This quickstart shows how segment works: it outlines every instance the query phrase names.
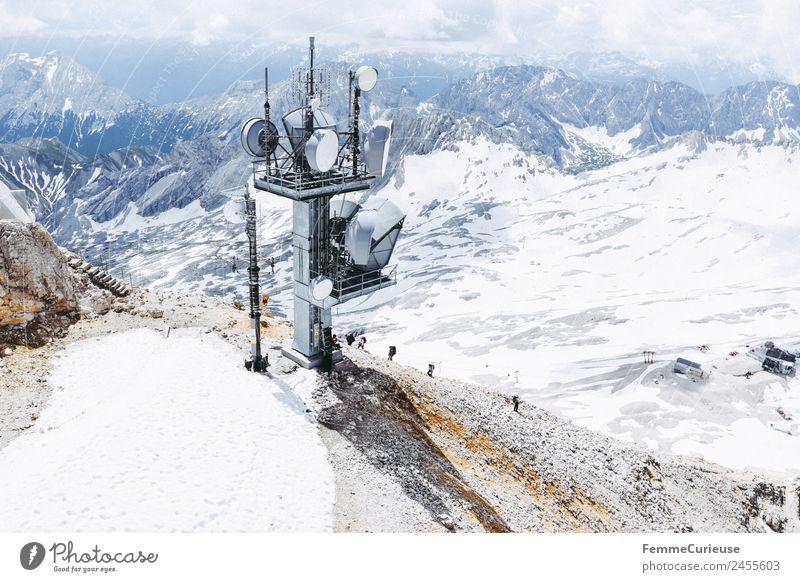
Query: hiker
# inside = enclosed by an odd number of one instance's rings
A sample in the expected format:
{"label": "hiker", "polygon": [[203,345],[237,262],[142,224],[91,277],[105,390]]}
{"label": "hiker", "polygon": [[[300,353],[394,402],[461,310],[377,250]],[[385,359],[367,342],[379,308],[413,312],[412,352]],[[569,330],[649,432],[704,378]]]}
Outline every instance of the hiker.
{"label": "hiker", "polygon": [[514,406],[514,412],[519,412],[520,399],[517,395],[513,395],[512,401]]}
{"label": "hiker", "polygon": [[427,375],[430,377],[433,377],[433,374],[435,367],[433,363],[430,363],[428,367]]}
{"label": "hiker", "polygon": [[393,358],[396,354],[396,347],[394,346],[390,346],[389,349],[388,356],[388,360],[392,362]]}
{"label": "hiker", "polygon": [[348,346],[352,346],[352,345],[355,341],[355,337],[353,333],[351,332],[346,335],[346,340],[348,344]]}
{"label": "hiker", "polygon": [[334,334],[331,339],[331,344],[333,348],[337,350],[342,348],[341,347],[338,338],[336,334]]}
{"label": "hiker", "polygon": [[322,370],[330,375],[333,370],[333,358],[331,350],[325,350],[323,353],[322,366]]}
{"label": "hiker", "polygon": [[274,257],[271,257],[270,260],[271,274],[273,274],[274,276],[275,270],[275,264]]}
{"label": "hiker", "polygon": [[367,341],[365,336],[361,336],[358,343],[358,348],[364,350],[365,348],[366,341]]}

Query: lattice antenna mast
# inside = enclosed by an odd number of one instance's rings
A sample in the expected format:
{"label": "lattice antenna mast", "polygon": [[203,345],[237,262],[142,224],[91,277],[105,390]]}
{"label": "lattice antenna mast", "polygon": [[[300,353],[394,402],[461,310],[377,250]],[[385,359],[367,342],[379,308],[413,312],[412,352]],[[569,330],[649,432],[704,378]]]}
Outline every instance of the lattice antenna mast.
{"label": "lattice antenna mast", "polygon": [[349,73],[349,93],[351,101],[351,112],[350,129],[351,137],[350,141],[351,145],[352,171],[352,176],[358,175],[359,142],[360,141],[359,132],[360,100],[361,90],[357,83],[354,88],[354,82],[357,74],[351,70]]}
{"label": "lattice antenna mast", "polygon": [[314,66],[315,40],[313,36],[309,38],[309,68],[306,77],[305,115],[305,134],[306,140],[310,137],[314,129],[314,110],[312,104],[315,97],[314,92]]}
{"label": "lattice antenna mast", "polygon": [[[268,67],[265,67],[264,72],[265,83],[264,98],[264,112],[265,128],[269,128],[271,125],[270,113],[271,115],[271,108],[269,100],[269,78]],[[262,147],[264,148],[268,164],[271,153],[267,151],[267,144],[263,143]],[[267,136],[265,131],[264,136],[264,140],[266,140]]]}

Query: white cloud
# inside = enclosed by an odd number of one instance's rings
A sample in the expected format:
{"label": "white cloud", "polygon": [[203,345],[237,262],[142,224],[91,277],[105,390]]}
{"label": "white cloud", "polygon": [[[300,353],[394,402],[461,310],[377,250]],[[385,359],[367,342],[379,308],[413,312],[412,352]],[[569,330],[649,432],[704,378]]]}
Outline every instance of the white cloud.
{"label": "white cloud", "polygon": [[47,28],[47,24],[43,21],[28,13],[24,6],[17,7],[4,4],[0,4],[0,28],[5,36],[20,36],[40,33]]}
{"label": "white cloud", "polygon": [[358,43],[375,48],[420,48],[435,51],[466,50],[518,55],[555,55],[578,51],[618,51],[647,62],[691,64],[712,58],[744,65],[762,63],[793,79],[800,77],[800,36],[795,32],[800,19],[800,3],[796,0],[664,0],[660,1],[602,0],[492,0],[371,0],[358,3],[339,0],[297,0],[282,4],[260,0],[152,0],[124,1],[72,0],[69,4],[59,0],[5,0],[0,9],[0,23],[6,36],[32,34],[81,37],[101,34],[146,39],[180,38],[196,44],[235,39],[246,43],[303,43],[309,34],[316,34],[323,43]]}

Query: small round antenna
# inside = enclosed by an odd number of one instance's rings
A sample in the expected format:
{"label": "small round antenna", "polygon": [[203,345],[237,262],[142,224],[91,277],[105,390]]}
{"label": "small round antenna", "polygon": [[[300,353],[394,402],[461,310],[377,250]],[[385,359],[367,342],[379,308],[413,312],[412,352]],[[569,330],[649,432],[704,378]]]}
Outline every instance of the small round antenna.
{"label": "small round antenna", "polygon": [[223,208],[223,214],[227,221],[233,224],[241,224],[245,222],[246,218],[246,205],[244,199],[233,199],[228,201]]}
{"label": "small round antenna", "polygon": [[333,288],[333,282],[330,278],[323,276],[317,276],[310,282],[311,293],[313,298],[318,301],[322,301],[331,295]]}
{"label": "small round antenna", "polygon": [[378,72],[374,67],[368,66],[362,66],[357,69],[355,75],[356,86],[363,92],[367,92],[371,90],[376,86],[378,78]]}

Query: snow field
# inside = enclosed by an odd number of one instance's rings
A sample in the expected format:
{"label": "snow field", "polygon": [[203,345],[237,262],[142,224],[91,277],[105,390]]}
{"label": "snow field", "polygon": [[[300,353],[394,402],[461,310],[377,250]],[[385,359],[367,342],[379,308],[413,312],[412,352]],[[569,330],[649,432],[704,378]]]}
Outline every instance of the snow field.
{"label": "snow field", "polygon": [[58,357],[50,381],[55,387],[51,402],[30,430],[0,452],[0,522],[4,531],[77,531],[194,532],[329,531],[333,526],[334,481],[325,448],[312,421],[293,391],[294,386],[315,383],[315,373],[301,370],[273,380],[244,371],[241,354],[219,338],[196,329],[172,330],[169,338],[153,330],[139,329],[75,343]]}

